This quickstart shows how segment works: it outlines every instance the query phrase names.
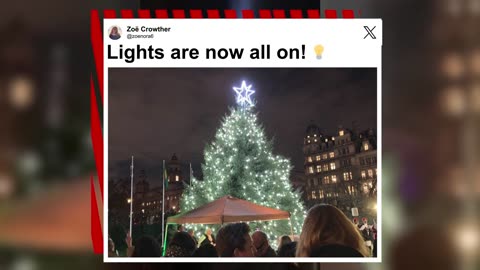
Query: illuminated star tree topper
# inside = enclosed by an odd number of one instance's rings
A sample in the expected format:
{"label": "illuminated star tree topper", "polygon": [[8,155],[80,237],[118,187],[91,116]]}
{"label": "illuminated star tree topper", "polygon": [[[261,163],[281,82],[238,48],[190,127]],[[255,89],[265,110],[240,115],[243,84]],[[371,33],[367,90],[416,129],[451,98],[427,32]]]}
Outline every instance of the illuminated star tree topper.
{"label": "illuminated star tree topper", "polygon": [[253,88],[251,84],[247,86],[246,82],[242,80],[242,83],[240,87],[233,87],[233,88],[237,95],[236,100],[237,104],[241,106],[240,107],[244,108],[253,107],[254,103],[251,97],[255,92],[256,91],[250,88]]}

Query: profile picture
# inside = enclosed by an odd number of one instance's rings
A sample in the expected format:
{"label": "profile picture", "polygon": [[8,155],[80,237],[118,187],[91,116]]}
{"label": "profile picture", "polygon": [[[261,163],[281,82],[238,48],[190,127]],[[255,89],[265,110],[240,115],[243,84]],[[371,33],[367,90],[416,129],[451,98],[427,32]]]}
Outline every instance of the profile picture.
{"label": "profile picture", "polygon": [[116,26],[111,26],[113,27],[110,27],[108,32],[109,34],[109,38],[113,40],[117,40],[120,39],[122,33],[120,27]]}

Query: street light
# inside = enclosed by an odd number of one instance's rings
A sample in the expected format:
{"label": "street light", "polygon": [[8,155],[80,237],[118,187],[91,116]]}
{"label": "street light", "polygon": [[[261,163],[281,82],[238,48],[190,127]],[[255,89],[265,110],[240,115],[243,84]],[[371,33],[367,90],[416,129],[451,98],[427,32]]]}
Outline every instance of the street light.
{"label": "street light", "polygon": [[131,198],[128,198],[127,201],[128,204],[132,203],[131,202]]}

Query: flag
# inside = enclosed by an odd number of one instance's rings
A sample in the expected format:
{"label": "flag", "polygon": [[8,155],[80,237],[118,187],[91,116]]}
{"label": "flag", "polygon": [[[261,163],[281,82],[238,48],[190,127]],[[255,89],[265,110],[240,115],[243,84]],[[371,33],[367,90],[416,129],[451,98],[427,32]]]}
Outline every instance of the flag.
{"label": "flag", "polygon": [[165,165],[163,169],[164,185],[165,189],[168,189],[168,176],[167,171],[165,167]]}

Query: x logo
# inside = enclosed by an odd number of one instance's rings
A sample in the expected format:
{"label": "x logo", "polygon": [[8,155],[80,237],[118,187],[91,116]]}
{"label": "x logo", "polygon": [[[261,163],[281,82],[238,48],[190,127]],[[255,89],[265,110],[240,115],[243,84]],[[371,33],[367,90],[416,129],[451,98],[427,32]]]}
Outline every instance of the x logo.
{"label": "x logo", "polygon": [[369,35],[372,39],[376,39],[376,37],[373,32],[373,31],[376,27],[375,25],[371,30],[368,26],[364,26],[365,30],[367,31],[367,35],[363,38],[366,39]]}

